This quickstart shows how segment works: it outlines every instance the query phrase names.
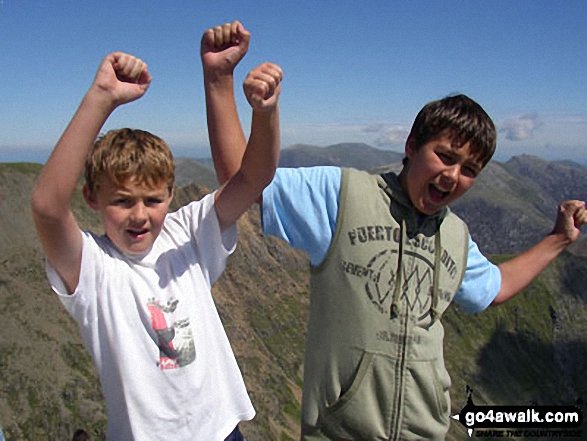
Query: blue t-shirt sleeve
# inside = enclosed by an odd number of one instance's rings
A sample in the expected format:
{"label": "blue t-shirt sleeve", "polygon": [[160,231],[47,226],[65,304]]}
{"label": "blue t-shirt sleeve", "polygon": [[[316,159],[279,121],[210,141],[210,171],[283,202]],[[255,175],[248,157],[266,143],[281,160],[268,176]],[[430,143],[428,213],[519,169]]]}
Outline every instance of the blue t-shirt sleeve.
{"label": "blue t-shirt sleeve", "polygon": [[341,170],[337,167],[309,167],[305,168],[278,168],[273,182],[263,191],[262,216],[263,228],[265,233],[282,238],[295,248],[305,251],[308,255],[313,266],[319,265],[325,257],[336,229],[341,181]]}
{"label": "blue t-shirt sleeve", "polygon": [[469,236],[469,246],[467,266],[463,282],[454,300],[465,313],[476,313],[480,312],[489,306],[498,293],[501,287],[501,273],[498,267],[492,263],[482,254],[474,241]]}

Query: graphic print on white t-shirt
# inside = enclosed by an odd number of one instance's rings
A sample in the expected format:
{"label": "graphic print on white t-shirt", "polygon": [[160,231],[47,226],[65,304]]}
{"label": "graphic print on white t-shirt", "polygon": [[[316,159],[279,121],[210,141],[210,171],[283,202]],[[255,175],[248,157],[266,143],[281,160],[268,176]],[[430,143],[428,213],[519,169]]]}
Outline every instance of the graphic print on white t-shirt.
{"label": "graphic print on white t-shirt", "polygon": [[195,361],[196,355],[194,339],[190,325],[189,318],[179,319],[175,319],[175,313],[179,300],[170,300],[163,306],[158,299],[150,298],[147,303],[147,307],[150,314],[152,325],[158,340],[158,345],[160,352],[160,358],[159,365],[162,370],[175,369],[186,366]]}

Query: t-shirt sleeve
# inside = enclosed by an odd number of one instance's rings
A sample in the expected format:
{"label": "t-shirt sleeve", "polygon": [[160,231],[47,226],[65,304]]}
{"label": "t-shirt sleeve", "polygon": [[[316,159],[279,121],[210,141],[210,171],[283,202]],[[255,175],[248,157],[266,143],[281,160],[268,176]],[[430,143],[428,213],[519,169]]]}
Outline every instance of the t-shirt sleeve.
{"label": "t-shirt sleeve", "polygon": [[469,236],[469,246],[467,266],[463,282],[455,298],[455,302],[459,305],[462,310],[467,313],[478,313],[488,307],[497,295],[501,287],[501,273],[498,267],[489,261],[480,251],[476,243]]}
{"label": "t-shirt sleeve", "polygon": [[91,233],[87,232],[82,232],[83,245],[79,279],[78,284],[74,292],[70,295],[67,290],[63,281],[53,266],[46,260],[46,271],[49,282],[53,290],[59,297],[62,303],[71,316],[82,325],[95,318],[95,311],[96,297],[101,277],[103,266],[100,262],[102,258],[103,254],[96,241],[97,237]]}
{"label": "t-shirt sleeve", "polygon": [[264,232],[284,239],[295,248],[305,251],[308,255],[313,266],[319,265],[324,259],[329,248],[336,229],[341,181],[341,170],[337,167],[309,167],[305,168],[279,168],[272,183],[264,190],[262,208],[262,220]]}
{"label": "t-shirt sleeve", "polygon": [[189,231],[190,237],[199,257],[199,262],[203,273],[211,285],[215,282],[225,269],[227,257],[235,250],[237,243],[237,228],[235,224],[222,232],[220,227],[214,204],[215,193],[211,193],[199,201],[193,202],[182,208],[172,215],[173,219],[170,223],[170,229],[176,223],[182,223]]}

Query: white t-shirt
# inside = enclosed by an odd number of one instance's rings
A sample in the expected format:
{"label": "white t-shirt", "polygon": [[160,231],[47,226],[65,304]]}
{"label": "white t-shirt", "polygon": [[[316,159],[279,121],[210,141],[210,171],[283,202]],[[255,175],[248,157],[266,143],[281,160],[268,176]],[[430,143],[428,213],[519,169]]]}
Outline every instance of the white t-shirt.
{"label": "white t-shirt", "polygon": [[252,419],[255,413],[234,356],[211,295],[211,286],[224,270],[227,257],[236,247],[236,226],[221,232],[215,211],[213,195],[208,195],[201,201],[192,203],[166,216],[163,229],[149,252],[142,256],[130,256],[120,253],[107,237],[83,232],[83,251],[79,284],[74,293],[69,295],[55,270],[48,264],[47,271],[50,282],[68,311],[77,322],[83,339],[96,364],[106,401],[108,416],[107,439],[115,441],[140,440],[224,440],[240,421]]}

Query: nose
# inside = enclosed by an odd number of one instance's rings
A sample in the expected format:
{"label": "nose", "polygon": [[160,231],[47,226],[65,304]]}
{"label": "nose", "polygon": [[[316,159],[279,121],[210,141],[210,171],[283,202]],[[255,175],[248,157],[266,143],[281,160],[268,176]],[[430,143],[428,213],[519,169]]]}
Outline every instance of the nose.
{"label": "nose", "polygon": [[134,223],[145,223],[147,219],[147,212],[145,204],[142,202],[137,202],[132,208],[130,215],[130,220]]}
{"label": "nose", "polygon": [[447,190],[451,190],[455,186],[458,181],[460,173],[460,164],[456,163],[446,167],[441,176],[442,177],[441,181],[441,185]]}

